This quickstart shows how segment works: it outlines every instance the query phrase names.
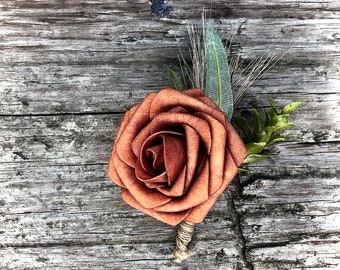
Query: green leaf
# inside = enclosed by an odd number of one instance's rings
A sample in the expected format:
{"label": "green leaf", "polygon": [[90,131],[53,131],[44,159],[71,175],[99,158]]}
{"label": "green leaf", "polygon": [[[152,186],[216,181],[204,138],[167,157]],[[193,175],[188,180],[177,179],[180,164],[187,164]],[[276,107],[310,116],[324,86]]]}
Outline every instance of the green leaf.
{"label": "green leaf", "polygon": [[243,164],[254,162],[261,161],[266,159],[269,158],[269,155],[264,155],[254,154],[250,154],[252,155],[248,155],[243,162]]}
{"label": "green leaf", "polygon": [[275,114],[279,114],[275,103],[273,99],[269,96],[267,97],[269,104],[270,102],[270,104],[272,108],[275,113]]}
{"label": "green leaf", "polygon": [[266,145],[266,143],[264,142],[256,142],[258,143],[252,142],[254,143],[250,143],[246,144],[247,151],[247,155],[255,154],[259,154],[263,149]]}
{"label": "green leaf", "polygon": [[266,122],[266,126],[271,126],[275,125],[273,119],[279,114],[275,113],[275,112],[273,108],[270,108],[268,112],[265,113],[268,114],[268,121],[269,119],[268,125]]}
{"label": "green leaf", "polygon": [[267,111],[265,111],[266,117],[265,126],[270,126],[271,124],[272,118],[271,114]]}
{"label": "green leaf", "polygon": [[239,127],[245,136],[247,141],[250,141],[252,138],[251,130],[249,125],[247,121],[244,117],[239,116],[235,116],[233,117],[236,123]]}
{"label": "green leaf", "polygon": [[259,119],[259,115],[256,109],[254,107],[253,110],[253,130],[252,137],[255,138],[256,138],[257,135],[260,130],[261,126],[260,120]]}
{"label": "green leaf", "polygon": [[248,169],[242,168],[238,168],[237,171],[239,173],[250,172],[250,170]]}
{"label": "green leaf", "polygon": [[226,52],[222,42],[220,38],[216,32],[211,25],[207,24],[205,40],[206,44],[206,63],[205,70],[206,68],[205,77],[205,94],[214,101],[225,114],[229,121],[232,117],[233,113],[233,93],[231,87],[231,82]]}
{"label": "green leaf", "polygon": [[183,79],[175,73],[172,69],[168,68],[167,71],[169,82],[170,87],[177,90],[182,91],[186,89],[185,84]]}
{"label": "green leaf", "polygon": [[289,114],[279,114],[272,118],[272,124],[276,126],[279,125],[289,122],[288,121]]}
{"label": "green leaf", "polygon": [[282,130],[287,128],[296,126],[296,124],[292,123],[281,123],[283,124],[279,124],[275,126],[275,132]]}
{"label": "green leaf", "polygon": [[256,141],[261,142],[265,142],[267,143],[271,138],[271,137],[275,130],[275,127],[273,126],[268,126],[266,127],[259,132],[258,133],[256,137]]}
{"label": "green leaf", "polygon": [[273,139],[267,143],[267,146],[269,146],[275,143],[280,142],[287,141],[287,138],[282,137],[278,137],[278,138]]}
{"label": "green leaf", "polygon": [[301,102],[292,102],[288,104],[282,109],[281,113],[283,114],[287,114],[292,112],[298,108],[298,107],[304,103]]}

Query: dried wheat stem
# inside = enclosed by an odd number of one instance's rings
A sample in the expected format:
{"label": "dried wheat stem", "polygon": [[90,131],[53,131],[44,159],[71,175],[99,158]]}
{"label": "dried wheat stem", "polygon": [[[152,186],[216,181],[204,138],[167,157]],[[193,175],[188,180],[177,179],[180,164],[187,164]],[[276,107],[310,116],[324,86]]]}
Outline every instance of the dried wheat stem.
{"label": "dried wheat stem", "polygon": [[189,256],[189,252],[187,247],[190,242],[191,242],[194,231],[195,224],[190,222],[184,221],[182,221],[179,225],[178,231],[176,237],[176,247],[173,253],[173,260],[178,263],[180,263],[187,259]]}

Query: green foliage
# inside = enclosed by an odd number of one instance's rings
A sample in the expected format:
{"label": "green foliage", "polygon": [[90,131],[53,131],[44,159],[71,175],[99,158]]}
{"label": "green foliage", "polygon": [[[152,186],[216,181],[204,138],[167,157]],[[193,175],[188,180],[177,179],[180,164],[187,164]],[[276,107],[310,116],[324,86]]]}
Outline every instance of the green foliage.
{"label": "green foliage", "polygon": [[172,69],[168,68],[167,70],[168,80],[169,78],[169,83],[170,87],[176,90],[183,91],[186,89],[186,84],[184,80],[183,80],[181,76],[177,75]]}
{"label": "green foliage", "polygon": [[288,104],[283,108],[281,113],[286,114],[288,114],[292,112],[297,109],[301,104],[302,106],[302,102],[293,102]]}
{"label": "green foliage", "polygon": [[226,51],[222,42],[220,38],[214,29],[208,24],[206,27],[206,31],[205,42],[206,46],[205,53],[205,88],[204,90],[206,95],[214,101],[225,114],[229,121],[232,117],[233,113],[233,93],[231,87],[231,82]]}
{"label": "green foliage", "polygon": [[272,107],[267,111],[265,111],[266,117],[265,123],[263,127],[262,126],[260,120],[258,111],[254,108],[252,114],[253,117],[251,126],[250,122],[252,121],[247,121],[244,117],[238,116],[234,116],[233,119],[235,120],[236,124],[243,134],[243,140],[246,145],[247,151],[247,156],[243,163],[249,163],[263,160],[269,157],[268,155],[264,154],[265,148],[268,146],[278,142],[287,141],[287,138],[283,137],[277,136],[277,132],[286,129],[290,127],[297,126],[293,123],[289,122],[289,117],[290,113],[297,109],[303,102],[293,102],[288,104],[279,112],[275,103],[269,96],[268,101]]}
{"label": "green foliage", "polygon": [[236,122],[239,127],[242,131],[245,136],[245,138],[251,138],[252,136],[252,132],[250,126],[245,118],[238,116],[234,116],[233,118]]}

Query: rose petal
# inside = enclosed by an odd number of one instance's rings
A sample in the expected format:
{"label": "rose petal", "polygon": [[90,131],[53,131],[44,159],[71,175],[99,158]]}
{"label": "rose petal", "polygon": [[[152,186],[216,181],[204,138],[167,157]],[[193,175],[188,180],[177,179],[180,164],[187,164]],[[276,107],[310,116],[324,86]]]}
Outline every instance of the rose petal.
{"label": "rose petal", "polygon": [[[141,165],[144,170],[149,173],[153,173],[155,175],[161,171],[164,167],[161,170],[160,165],[162,160],[164,166],[164,152],[162,143],[160,137],[160,131],[148,137],[143,141],[137,140],[133,140],[132,145],[133,153],[140,158]],[[150,164],[150,157],[153,156],[152,160],[152,164]]]}
{"label": "rose petal", "polygon": [[[181,133],[183,132],[174,131],[166,129],[163,129],[159,126],[156,125],[159,123],[152,123],[151,121],[151,123],[147,125],[144,129],[142,129],[139,133],[133,140],[131,145],[133,152],[136,156],[140,156],[145,155],[146,150],[152,146],[153,145],[155,145],[155,141],[157,141],[157,139],[161,139],[161,134],[171,134],[180,136],[185,134]],[[160,142],[157,144],[161,144],[163,143],[159,140]]]}
{"label": "rose petal", "polygon": [[158,188],[159,191],[168,196],[174,197],[178,197],[183,195],[188,189],[199,170],[199,163],[204,162],[204,158],[201,152],[200,142],[200,138],[198,132],[188,125],[183,125],[185,131],[186,143],[187,152],[186,153],[187,160],[186,165],[182,170],[180,174],[177,178],[172,187],[166,188],[167,187],[162,188]]}
{"label": "rose petal", "polygon": [[247,150],[242,140],[235,129],[229,121],[226,122],[227,138],[227,143],[226,148],[230,153],[237,167],[241,165],[243,161],[247,154]]}
{"label": "rose petal", "polygon": [[200,101],[201,101],[207,105],[214,108],[215,109],[220,111],[219,107],[218,106],[214,101],[207,97],[201,89],[195,88],[193,89],[191,89],[181,92],[196,98]]}
{"label": "rose petal", "polygon": [[125,113],[121,123],[118,131],[116,137],[116,142],[119,139],[122,133],[125,129],[125,128],[128,124],[132,116],[138,108],[140,105],[141,104],[137,104],[132,107]]}
{"label": "rose petal", "polygon": [[[149,175],[154,176],[166,170],[167,165],[169,171],[172,167],[176,167],[177,163],[181,164],[185,164],[185,157],[183,151],[183,147],[185,150],[185,144],[181,138],[182,136],[184,139],[184,134],[176,132],[168,131],[159,131],[146,138],[144,142],[140,139],[133,142],[133,146],[135,153],[139,147],[140,148],[139,153],[141,168]],[[171,164],[165,164],[170,161],[165,161],[164,159],[170,160]],[[152,164],[149,162],[152,161]]]}
{"label": "rose petal", "polygon": [[[147,186],[151,188],[162,187],[171,187],[186,163],[186,148],[184,139],[184,135],[173,132],[159,132],[148,138],[152,138],[143,144],[141,152],[141,160],[136,163],[136,175],[139,180],[144,181]],[[157,145],[149,148],[150,143],[158,136],[162,139],[162,145]],[[151,166],[149,165],[150,161],[147,157],[148,151],[152,153],[153,161]],[[159,175],[155,174],[160,172],[160,169],[163,169],[163,173]],[[155,164],[155,163],[163,162],[163,164]]]}
{"label": "rose petal", "polygon": [[157,172],[161,172],[165,170],[164,165],[164,149],[163,145],[156,145],[147,149],[145,155],[146,158],[150,158],[153,160],[152,165],[153,169]]}
{"label": "rose petal", "polygon": [[183,128],[187,125],[193,128],[199,135],[206,148],[207,151],[210,152],[211,144],[211,136],[208,123],[204,120],[194,115],[181,113],[171,113],[165,112],[159,114],[155,116],[149,124],[143,129],[139,133],[133,141],[132,148],[135,148],[134,152],[141,148],[143,144],[149,137],[153,136],[157,136],[153,134],[159,134],[167,132],[174,132],[178,134],[184,133]]}
{"label": "rose petal", "polygon": [[192,181],[197,172],[199,162],[198,159],[201,158],[199,154],[200,152],[200,138],[199,134],[195,129],[190,126],[186,124],[187,125],[183,125],[183,126],[185,130],[186,137],[187,153],[186,176],[185,187],[184,185],[185,190],[187,190],[191,184]]}
{"label": "rose petal", "polygon": [[154,210],[164,212],[175,212],[182,211],[203,203],[209,198],[209,175],[210,171],[208,162],[205,162],[204,166],[202,171],[190,188],[187,194],[179,198],[174,198],[167,203],[157,207],[153,208]]}
{"label": "rose petal", "polygon": [[216,111],[220,111],[221,113],[221,111],[217,104],[212,100],[206,96],[204,96],[196,98],[205,104],[211,107]]}
{"label": "rose petal", "polygon": [[219,197],[237,173],[237,167],[235,163],[234,162],[232,155],[227,150],[225,160],[225,168],[224,181],[222,185],[214,194],[210,194],[208,200],[207,200],[203,203],[192,208],[192,210],[189,215],[185,218],[186,221],[191,222],[196,224],[202,222]]}
{"label": "rose petal", "polygon": [[226,150],[225,154],[224,167],[224,178],[223,183],[219,189],[214,193],[210,195],[208,200],[200,205],[193,207],[191,212],[185,220],[196,224],[202,222],[219,197],[229,184],[236,175],[238,166],[241,165],[247,153],[247,151],[242,140],[238,135],[236,131],[229,121],[226,121],[227,139]]}
{"label": "rose petal", "polygon": [[120,158],[127,164],[133,167],[137,159],[136,155],[133,152],[131,148],[131,142],[136,136],[139,132],[150,120],[149,110],[151,105],[152,101],[156,95],[155,93],[152,93],[147,95],[147,96],[139,106],[136,106],[133,111],[127,113],[126,117],[124,119],[119,131],[119,136],[116,141],[115,145],[115,149]]}
{"label": "rose petal", "polygon": [[131,167],[126,164],[120,159],[117,154],[117,159],[114,160],[118,175],[124,184],[131,194],[143,207],[148,208],[153,208],[157,206],[163,205],[172,199],[162,194],[156,189],[150,189],[143,183],[136,179],[135,172],[135,168]]}
{"label": "rose petal", "polygon": [[111,180],[118,185],[122,187],[126,187],[125,186],[122,180],[118,174],[117,171],[114,160],[117,158],[117,154],[114,150],[111,155],[110,160],[108,167],[108,175]]}
{"label": "rose petal", "polygon": [[141,181],[149,188],[156,188],[166,186],[168,181],[168,178],[165,171],[162,173],[155,176],[153,175],[151,175],[144,171],[142,167],[141,166],[140,162],[137,162],[135,169],[136,181]]}
{"label": "rose petal", "polygon": [[186,90],[181,92],[184,93],[187,95],[198,99],[198,98],[205,97],[205,95],[203,91],[201,89],[197,88],[193,88],[191,89]]}
{"label": "rose petal", "polygon": [[167,196],[172,197],[178,197],[183,195],[185,191],[186,183],[186,166],[184,166],[181,171],[179,175],[176,180],[172,186],[160,187],[158,189],[161,193]]}
{"label": "rose petal", "polygon": [[156,211],[152,209],[148,209],[144,208],[141,204],[138,203],[127,189],[122,189],[122,194],[123,200],[131,206],[138,210],[139,210],[161,221],[162,222],[170,225],[173,226],[177,225],[187,217],[191,210],[189,209],[182,211],[169,213]]}
{"label": "rose petal", "polygon": [[[202,112],[212,116],[223,124],[225,118],[224,114],[218,109],[216,109],[216,106],[212,107],[199,100],[196,96],[205,96],[201,89],[193,89],[186,91],[182,92],[172,89],[162,89],[152,101],[150,109],[150,116],[153,120],[153,118],[160,113],[168,111],[172,108],[178,106],[182,106],[187,110],[191,112]],[[211,102],[208,103],[211,104]]]}
{"label": "rose petal", "polygon": [[195,114],[202,119],[206,120],[209,125],[212,138],[212,143],[211,150],[209,155],[210,169],[209,194],[213,194],[220,188],[223,183],[224,173],[224,164],[226,144],[227,133],[224,125],[212,117],[206,114],[202,113]]}
{"label": "rose petal", "polygon": [[190,114],[190,112],[183,107],[181,106],[177,106],[173,108],[168,111],[170,113],[185,113]]}
{"label": "rose petal", "polygon": [[164,151],[163,146],[164,145],[161,144],[157,145],[153,145],[155,146],[148,145],[144,145],[140,151],[141,153],[139,157],[140,159],[140,163],[143,170],[151,174],[156,175],[165,171],[164,160]]}
{"label": "rose petal", "polygon": [[165,133],[160,136],[163,138],[164,152],[164,160],[167,176],[168,174],[168,186],[172,186],[172,185],[183,168],[186,162],[186,151],[185,140],[184,136],[174,136],[174,134],[171,135],[167,133]]}

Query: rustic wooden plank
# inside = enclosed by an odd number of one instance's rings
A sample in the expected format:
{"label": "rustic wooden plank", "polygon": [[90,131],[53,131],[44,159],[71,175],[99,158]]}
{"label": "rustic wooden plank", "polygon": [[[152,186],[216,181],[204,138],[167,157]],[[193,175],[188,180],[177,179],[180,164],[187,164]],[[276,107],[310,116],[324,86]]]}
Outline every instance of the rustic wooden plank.
{"label": "rustic wooden plank", "polygon": [[122,114],[116,115],[87,115],[85,116],[75,115],[43,116],[3,117],[1,120],[2,124],[1,141],[3,148],[1,152],[2,162],[5,166],[7,162],[16,162],[20,165],[22,163],[39,163],[42,159],[45,165],[67,165],[98,164],[107,163],[112,146],[115,132],[121,120]]}
{"label": "rustic wooden plank", "polygon": [[338,177],[329,178],[325,177],[311,178],[313,177],[300,175],[293,178],[282,177],[278,179],[258,178],[244,188],[243,197],[238,208],[243,219],[243,230],[247,243],[247,256],[255,268],[263,269],[270,268],[274,265],[285,265],[288,269],[315,268],[335,269],[340,265],[339,233],[340,207],[339,192],[339,181]]}
{"label": "rustic wooden plank", "polygon": [[[6,1],[0,2],[0,247],[0,269],[299,269],[303,268],[324,269],[335,269],[340,265],[339,252],[339,156],[340,46],[339,42],[340,6],[339,1],[295,1],[287,0],[263,1],[170,1],[175,9],[168,18],[160,19],[151,14],[148,1],[58,1]],[[198,21],[203,5],[208,9],[214,25],[226,42],[234,34],[232,48],[246,63],[264,53],[276,53],[278,58],[290,48],[281,60],[255,84],[240,105],[238,112],[246,115],[253,105],[261,108],[268,107],[265,96],[270,94],[280,106],[294,100],[301,100],[305,104],[291,117],[298,127],[284,133],[295,140],[270,148],[274,158],[251,166],[253,173],[235,180],[219,200],[205,222],[197,226],[197,232],[190,247],[193,253],[190,259],[182,265],[173,264],[168,258],[173,246],[175,229],[160,223],[130,208],[121,201],[118,187],[113,185],[106,176],[107,162],[123,111],[140,100],[148,93],[167,85],[164,69],[168,66],[177,67],[178,45],[188,58],[187,23]]]}
{"label": "rustic wooden plank", "polygon": [[[130,106],[140,101],[147,93],[158,90],[168,84],[165,74],[167,64],[164,63],[160,66],[151,64],[144,70],[145,66],[135,68],[135,65],[129,66],[120,66],[116,68],[109,65],[97,66],[59,66],[53,65],[47,66],[1,67],[0,79],[0,85],[4,95],[0,102],[0,111],[2,115],[68,113],[115,112],[120,112],[125,110]],[[326,102],[336,102],[338,98],[338,92],[339,74],[335,63],[330,65],[298,66],[276,65],[259,80],[241,103],[240,107],[249,107],[249,101],[255,105],[264,106],[264,104],[258,104],[259,94],[263,95],[270,94],[281,103],[294,99],[310,101],[314,101],[314,110],[316,106],[329,108],[330,105],[335,109],[329,113],[337,113],[338,106],[320,103],[320,88],[328,96],[322,96]],[[147,81],[148,76],[152,81]]]}

